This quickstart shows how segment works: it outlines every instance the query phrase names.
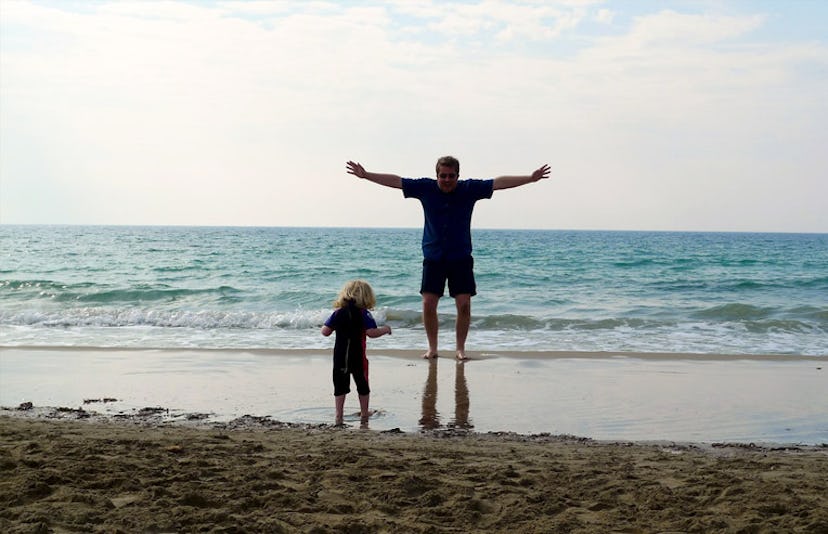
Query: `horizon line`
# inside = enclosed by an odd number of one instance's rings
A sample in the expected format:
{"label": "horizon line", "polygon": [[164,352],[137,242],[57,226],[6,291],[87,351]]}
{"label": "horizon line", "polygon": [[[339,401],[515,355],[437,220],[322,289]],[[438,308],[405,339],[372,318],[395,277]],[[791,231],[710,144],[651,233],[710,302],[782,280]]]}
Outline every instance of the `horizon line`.
{"label": "horizon line", "polygon": [[[83,223],[12,223],[0,222],[0,227],[86,227],[109,228],[244,228],[255,229],[276,228],[309,229],[404,230],[422,230],[422,226],[342,226],[320,225],[243,225],[199,224],[159,224]],[[472,227],[470,231],[538,231],[561,232],[581,232],[656,233],[699,233],[722,234],[794,234],[827,235],[828,231],[774,230],[706,230],[684,229],[647,229],[625,228],[616,229],[596,228],[536,228],[502,227]]]}

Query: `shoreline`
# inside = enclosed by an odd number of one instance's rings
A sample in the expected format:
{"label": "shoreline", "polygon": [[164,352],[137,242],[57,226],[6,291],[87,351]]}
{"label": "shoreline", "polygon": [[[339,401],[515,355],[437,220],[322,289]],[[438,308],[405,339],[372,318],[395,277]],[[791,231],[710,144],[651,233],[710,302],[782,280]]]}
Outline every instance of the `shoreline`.
{"label": "shoreline", "polygon": [[219,531],[330,532],[351,531],[460,532],[542,531],[547,532],[699,532],[828,531],[828,495],[824,492],[828,471],[828,448],[778,449],[732,445],[709,448],[677,444],[608,443],[565,436],[520,436],[512,434],[412,434],[313,427],[256,426],[255,422],[208,428],[134,423],[29,419],[0,415],[0,503],[0,527],[5,531]]}
{"label": "shoreline", "polygon": [[[585,351],[520,350],[467,350],[471,360],[482,360],[494,358],[531,359],[606,359],[621,358],[663,361],[668,360],[713,361],[807,361],[828,362],[828,355],[778,354],[749,354],[670,352]],[[30,345],[0,345],[0,351],[77,352],[115,352],[124,351],[137,352],[228,353],[240,353],[265,356],[299,356],[329,354],[330,348],[281,349],[277,348],[221,348],[175,347],[90,346]],[[423,349],[382,349],[370,348],[368,357],[383,356],[404,359],[422,359]],[[454,360],[453,351],[445,351],[438,359],[445,360]]]}

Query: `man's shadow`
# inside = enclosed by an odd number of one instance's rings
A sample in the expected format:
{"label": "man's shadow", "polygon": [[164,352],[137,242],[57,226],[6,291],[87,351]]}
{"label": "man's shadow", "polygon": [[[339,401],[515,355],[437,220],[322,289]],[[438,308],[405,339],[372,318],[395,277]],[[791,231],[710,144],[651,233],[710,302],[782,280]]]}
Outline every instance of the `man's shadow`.
{"label": "man's shadow", "polygon": [[[436,408],[437,396],[437,359],[430,359],[429,364],[428,375],[424,387],[422,399],[422,414],[419,423],[423,430],[434,430],[442,426],[440,415]],[[449,421],[446,427],[451,428],[469,429],[474,427],[469,420],[470,403],[469,398],[469,392],[465,375],[465,364],[461,362],[455,365],[455,410],[454,419]]]}

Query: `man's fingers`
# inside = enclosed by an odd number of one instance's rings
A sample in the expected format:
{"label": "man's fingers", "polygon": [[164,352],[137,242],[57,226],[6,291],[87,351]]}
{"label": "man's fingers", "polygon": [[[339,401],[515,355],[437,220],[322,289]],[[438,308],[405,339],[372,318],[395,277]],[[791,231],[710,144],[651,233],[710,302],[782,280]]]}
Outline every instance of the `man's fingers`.
{"label": "man's fingers", "polygon": [[360,177],[364,174],[364,170],[361,164],[350,161],[346,162],[347,173]]}

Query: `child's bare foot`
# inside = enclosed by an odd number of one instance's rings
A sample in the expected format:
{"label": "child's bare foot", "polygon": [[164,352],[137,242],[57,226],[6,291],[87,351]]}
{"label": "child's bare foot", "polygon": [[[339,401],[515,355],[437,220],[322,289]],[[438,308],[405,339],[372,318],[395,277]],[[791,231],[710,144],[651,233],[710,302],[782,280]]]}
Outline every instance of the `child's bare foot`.
{"label": "child's bare foot", "polygon": [[436,350],[432,350],[430,349],[424,353],[422,357],[425,359],[430,359],[437,358],[438,354]]}
{"label": "child's bare foot", "polygon": [[464,350],[458,350],[456,356],[457,360],[460,361],[465,361],[469,359],[466,355]]}
{"label": "child's bare foot", "polygon": [[361,414],[360,419],[360,429],[368,429],[368,425],[370,417],[374,416],[376,414],[376,410],[370,410]]}

